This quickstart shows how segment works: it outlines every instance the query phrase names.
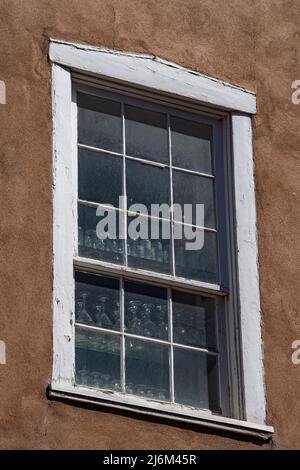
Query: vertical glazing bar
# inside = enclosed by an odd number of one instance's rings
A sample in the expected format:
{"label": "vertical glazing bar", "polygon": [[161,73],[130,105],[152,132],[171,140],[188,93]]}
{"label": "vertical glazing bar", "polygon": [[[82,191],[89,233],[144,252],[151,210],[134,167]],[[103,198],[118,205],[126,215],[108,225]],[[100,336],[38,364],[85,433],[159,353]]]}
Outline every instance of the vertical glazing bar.
{"label": "vertical glazing bar", "polygon": [[120,363],[120,376],[121,386],[122,392],[125,392],[125,347],[124,326],[124,282],[122,276],[120,279],[120,326],[122,335],[121,336],[121,342]]}
{"label": "vertical glazing bar", "polygon": [[122,143],[123,165],[123,207],[121,208],[123,211],[123,223],[124,245],[124,263],[126,267],[128,265],[128,261],[127,238],[127,201],[126,178],[126,160],[125,156],[126,150],[126,145],[125,124],[124,103],[122,100],[121,104],[122,122]]}
{"label": "vertical glazing bar", "polygon": [[170,193],[171,215],[170,213],[171,221],[170,227],[171,237],[171,272],[174,276],[175,274],[175,259],[174,238],[174,233],[173,229],[174,227],[174,223],[173,218],[174,220],[173,207],[173,189],[172,168],[172,161],[171,140],[171,135],[170,118],[170,114],[167,114],[168,137],[169,161],[169,171]]}
{"label": "vertical glazing bar", "polygon": [[168,313],[169,329],[168,327],[169,332],[170,352],[169,351],[170,357],[169,359],[170,363],[169,377],[170,389],[170,401],[174,403],[174,362],[173,341],[173,318],[172,303],[171,290],[172,289],[168,288]]}

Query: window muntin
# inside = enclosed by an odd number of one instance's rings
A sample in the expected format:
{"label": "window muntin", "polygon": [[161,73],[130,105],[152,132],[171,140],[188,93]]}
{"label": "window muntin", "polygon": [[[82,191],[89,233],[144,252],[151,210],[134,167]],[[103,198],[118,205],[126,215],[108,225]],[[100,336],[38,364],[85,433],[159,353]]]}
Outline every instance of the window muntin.
{"label": "window muntin", "polygon": [[[220,234],[224,245],[224,223],[217,211],[225,201],[216,204],[215,193],[221,194],[223,186],[215,188],[218,165],[215,153],[220,137],[218,122],[210,118],[207,123],[176,116],[168,110],[147,109],[148,104],[129,105],[126,98],[117,95],[97,101],[94,107],[91,103],[92,94],[80,92],[78,116],[78,253],[80,257],[102,262],[126,266],[147,277],[147,272],[160,273],[170,277],[218,285],[226,276],[226,254],[222,264],[218,256]],[[76,321],[75,384],[102,390],[109,390],[134,397],[191,407],[210,409],[215,412],[228,413],[227,376],[224,338],[219,352],[219,337],[225,336],[225,321],[217,316],[224,315],[226,301],[224,297],[207,297],[203,294],[196,295],[161,287],[167,298],[158,305],[150,300],[139,304],[137,291],[132,299],[137,305],[152,304],[149,313],[140,311],[132,325],[129,321],[127,286],[133,286],[132,280],[118,277],[120,296],[116,303],[108,302],[106,322],[97,321],[95,311],[101,309],[98,300],[89,295],[91,312],[89,322]],[[200,232],[204,230],[204,246],[202,250],[188,251],[185,246],[186,239],[174,239],[175,227],[186,228],[185,219],[181,222],[175,221],[173,213],[159,214],[159,238],[155,240],[128,239],[98,240],[95,228],[99,220],[95,213],[98,205],[111,204],[117,221],[117,234],[123,229],[126,235],[128,226],[137,215],[127,210],[133,203],[143,203],[149,209],[151,203],[168,203],[192,204],[196,201],[205,205],[204,224],[197,227],[195,217],[192,221],[192,230]],[[88,292],[89,279],[104,279],[100,264],[96,266],[97,276],[76,272],[76,281],[79,275],[86,276],[87,287],[82,291]],[[157,305],[163,312],[165,321],[155,325]],[[89,137],[79,129],[82,124],[86,129],[91,118],[93,131]],[[146,282],[136,284],[141,292],[155,289]],[[80,282],[76,282],[76,311],[82,288]],[[118,195],[127,195],[127,207],[119,206]],[[162,239],[162,227],[169,227],[171,239]],[[99,118],[85,112],[84,105],[101,114]],[[190,365],[180,374],[184,361],[191,361],[198,366]],[[150,235],[152,214],[143,216],[148,222]],[[121,131],[122,149],[116,150],[120,140]],[[196,160],[197,150],[204,158]],[[115,124],[116,136],[110,130]],[[100,134],[104,125],[104,137],[95,134]],[[180,299],[180,295],[187,296],[185,301]],[[143,328],[146,322],[148,326],[148,332]],[[117,106],[110,106],[115,99]],[[89,96],[86,106],[85,94]],[[174,153],[175,165],[171,159]],[[202,331],[196,329],[202,324]],[[122,123],[120,132],[119,117]],[[156,144],[151,147],[153,138]],[[91,176],[94,180],[89,186]],[[111,353],[114,357],[105,357]]]}

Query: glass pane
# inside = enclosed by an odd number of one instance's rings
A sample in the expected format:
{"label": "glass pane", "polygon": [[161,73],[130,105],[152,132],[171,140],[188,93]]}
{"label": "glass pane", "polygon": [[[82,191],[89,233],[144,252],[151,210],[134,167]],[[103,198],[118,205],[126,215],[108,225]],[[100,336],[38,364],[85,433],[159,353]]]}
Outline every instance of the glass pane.
{"label": "glass pane", "polygon": [[77,97],[78,113],[78,141],[79,143],[107,150],[122,153],[122,131],[121,108],[121,104],[117,102],[101,98],[93,95],[78,93]]}
{"label": "glass pane", "polygon": [[125,331],[133,333],[137,335],[152,337],[164,340],[168,340],[168,315],[167,294],[167,290],[158,287],[136,283],[124,282],[125,298]]}
{"label": "glass pane", "polygon": [[[187,239],[185,231],[190,231],[192,227],[182,226],[183,230],[183,239],[174,239],[175,255],[175,271],[177,276],[187,278],[198,280],[211,283],[217,283],[219,278],[218,269],[218,262],[217,239],[216,233],[204,231],[200,229],[193,228],[195,235],[194,242]],[[198,244],[202,241],[204,235],[204,243],[202,249],[196,249]],[[187,249],[187,243],[194,243],[194,249]],[[175,224],[174,227],[178,228],[179,224]]]}
{"label": "glass pane", "polygon": [[172,162],[174,166],[180,167],[191,170],[211,174],[212,172],[212,126],[176,117],[171,117],[171,132],[172,154]]}
{"label": "glass pane", "polygon": [[125,105],[125,124],[126,146],[126,153],[127,155],[164,163],[169,164],[168,146],[167,116],[164,114],[136,107]]}
{"label": "glass pane", "polygon": [[[122,213],[115,211],[105,211],[104,216],[96,216],[96,207],[90,207],[82,204],[78,204],[78,251],[80,256],[123,265],[124,240],[119,238],[120,217],[122,217]],[[99,238],[96,232],[97,226],[98,224],[98,233],[102,231],[104,225],[104,231],[109,232],[109,238],[105,239]]]}
{"label": "glass pane", "polygon": [[76,326],[75,339],[75,379],[77,384],[85,385],[90,387],[108,389],[117,391],[121,391],[120,376],[120,338],[116,335],[92,331],[88,331]]}
{"label": "glass pane", "polygon": [[214,193],[214,180],[210,178],[185,173],[178,171],[173,171],[173,191],[174,203],[182,205],[182,211],[184,211],[183,204],[189,204],[192,208],[192,223],[188,218],[187,213],[183,222],[200,226],[203,226],[203,220],[196,220],[196,204],[204,204],[204,227],[215,228],[215,216]]}
{"label": "glass pane", "polygon": [[75,312],[75,316],[76,322],[120,331],[120,305],[119,282],[117,279],[107,278],[101,276],[97,276],[76,271],[75,274],[75,295],[76,299]]}
{"label": "glass pane", "polygon": [[[171,265],[171,259],[170,228],[170,224],[157,219],[151,219],[147,217],[139,216],[128,216],[128,238],[127,242],[128,258],[128,266],[137,268],[164,273],[170,273]],[[140,234],[140,238],[136,239],[136,238]],[[150,234],[154,232],[154,236]]]}
{"label": "glass pane", "polygon": [[185,293],[173,290],[172,295],[173,323],[173,341],[177,343],[182,344],[207,348],[216,348],[215,306],[215,299],[202,296]]}
{"label": "glass pane", "polygon": [[[169,204],[170,190],[169,169],[153,166],[126,159],[126,185],[128,201],[128,210],[130,210],[130,205],[138,203],[139,204],[144,204],[147,208],[147,213],[144,209],[142,212],[150,215],[151,209],[151,204],[163,204],[161,203]],[[170,217],[169,210],[165,215],[166,219]]]}
{"label": "glass pane", "polygon": [[78,195],[80,199],[105,204],[110,204],[116,207],[119,207],[119,198],[122,194],[122,167],[123,163],[121,158],[104,153],[91,151],[79,147],[78,154]]}
{"label": "glass pane", "polygon": [[203,352],[174,347],[174,378],[175,402],[185,405],[214,410],[218,410],[218,381],[217,360],[216,356],[209,355]]}
{"label": "glass pane", "polygon": [[126,393],[161,400],[169,400],[169,347],[165,345],[151,343],[131,338],[126,338],[125,346],[126,370]]}

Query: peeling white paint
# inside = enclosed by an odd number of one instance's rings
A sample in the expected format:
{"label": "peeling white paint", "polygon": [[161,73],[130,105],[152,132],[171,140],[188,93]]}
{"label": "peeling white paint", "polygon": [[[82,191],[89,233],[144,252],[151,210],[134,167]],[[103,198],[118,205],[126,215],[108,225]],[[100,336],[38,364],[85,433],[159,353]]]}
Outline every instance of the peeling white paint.
{"label": "peeling white paint", "polygon": [[256,98],[255,93],[225,82],[185,68],[172,62],[153,56],[116,51],[79,44],[69,43],[51,39],[49,53],[50,61],[69,67],[74,70],[92,73],[102,77],[106,77],[159,91],[185,97],[207,105],[212,105],[223,109],[239,111],[252,114],[256,113]]}
{"label": "peeling white paint", "polygon": [[214,414],[206,410],[194,409],[183,405],[173,404],[166,406],[166,402],[161,402],[157,400],[146,401],[138,396],[124,396],[117,392],[109,392],[92,389],[84,386],[78,387],[62,387],[58,386],[52,388],[52,392],[62,392],[69,393],[76,402],[77,396],[79,402],[83,394],[85,398],[96,399],[100,399],[102,403],[109,401],[111,406],[112,402],[118,407],[122,408],[122,405],[137,406],[141,409],[148,410],[149,415],[154,410],[171,414],[173,411],[177,416],[181,416],[188,420],[188,418],[195,418],[200,421],[204,421],[211,424],[215,423],[226,425],[232,429],[241,427],[245,429],[270,433],[274,432],[273,426],[268,426],[262,423],[261,424],[243,421]]}
{"label": "peeling white paint", "polygon": [[4,81],[0,80],[0,104],[6,104],[6,86]]}
{"label": "peeling white paint", "polygon": [[262,344],[259,281],[257,237],[256,226],[256,213],[253,160],[252,137],[252,123],[250,117],[234,113],[232,119],[235,190],[236,226],[238,257],[238,273],[241,327],[244,380],[245,402],[247,420],[257,423],[264,423],[266,418],[266,408],[264,382],[264,374]]}
{"label": "peeling white paint", "polygon": [[70,72],[54,63],[52,70],[53,133],[53,205],[54,209],[53,216],[54,221],[53,240],[53,254],[54,260],[53,267],[54,271],[53,276],[54,281],[53,292],[53,345],[54,349],[53,382],[70,385],[73,375],[74,352],[73,343],[73,328],[69,321],[70,313],[74,307],[73,254],[73,219],[72,208],[75,203],[72,191],[73,174],[72,169],[72,133],[70,125],[72,104],[71,99],[71,79]]}

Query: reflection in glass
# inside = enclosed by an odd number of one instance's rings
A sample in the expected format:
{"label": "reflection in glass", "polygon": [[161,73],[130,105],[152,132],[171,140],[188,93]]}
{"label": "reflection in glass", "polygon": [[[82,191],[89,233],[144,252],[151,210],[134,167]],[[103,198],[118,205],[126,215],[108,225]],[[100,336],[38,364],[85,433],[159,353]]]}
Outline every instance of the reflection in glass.
{"label": "reflection in glass", "polygon": [[89,151],[89,150],[82,148],[78,148],[78,193],[79,199],[81,199],[104,204],[110,204],[116,207],[119,207],[119,198],[122,194],[122,159],[118,157],[102,152]]}
{"label": "reflection in glass", "polygon": [[216,356],[210,355],[203,352],[174,347],[174,376],[175,402],[185,405],[214,410],[219,410],[218,385],[218,379],[217,360]]}
{"label": "reflection in glass", "polygon": [[173,166],[179,167],[208,174],[212,174],[212,126],[176,117],[171,116],[171,132],[172,154],[172,160]]}
{"label": "reflection in glass", "polygon": [[174,203],[179,204],[183,207],[184,204],[192,205],[193,211],[192,223],[190,220],[184,220],[184,222],[194,225],[203,226],[203,221],[196,221],[196,215],[195,204],[204,204],[204,226],[210,228],[215,228],[215,216],[214,193],[214,180],[210,178],[186,173],[174,170],[173,173],[173,187]]}
{"label": "reflection in glass", "polygon": [[168,340],[168,318],[167,295],[167,290],[154,286],[128,282],[124,282],[125,321],[125,331],[138,335],[156,338],[164,340]]}
{"label": "reflection in glass", "polygon": [[75,337],[75,379],[77,384],[85,385],[90,387],[108,389],[117,391],[121,391],[120,378],[120,338],[116,335],[84,330],[85,329],[76,326]]}
{"label": "reflection in glass", "polygon": [[107,329],[120,330],[120,314],[119,291],[119,281],[115,279],[83,273],[75,271],[75,296],[76,300],[75,311],[75,316],[76,322],[96,326]]}
{"label": "reflection in glass", "polygon": [[86,94],[78,92],[77,96],[78,114],[78,141],[79,143],[106,150],[114,151],[120,153],[122,152],[122,131],[121,108],[121,104],[117,102],[98,97],[94,95]]}
{"label": "reflection in glass", "polygon": [[[218,283],[219,276],[218,269],[217,246],[217,234],[213,232],[204,231],[204,244],[202,248],[195,250],[196,249],[188,250],[186,248],[186,242],[192,242],[183,235],[183,239],[174,239],[175,257],[175,270],[176,276],[212,283]],[[197,233],[195,234],[198,238],[200,240],[203,235],[203,230],[194,228]]]}
{"label": "reflection in glass", "polygon": [[197,347],[212,348],[216,348],[215,307],[216,300],[213,298],[190,294],[178,291],[172,291],[173,328],[173,342]]}
{"label": "reflection in glass", "polygon": [[168,149],[167,116],[164,114],[128,105],[125,105],[125,124],[126,146],[126,154],[132,156],[154,161],[168,164],[169,160]]}
{"label": "reflection in glass", "polygon": [[[115,217],[117,233],[115,239],[113,233],[111,234],[111,238],[103,239],[99,238],[96,233],[97,225],[103,218],[107,216],[107,211],[105,212],[103,217],[96,215],[96,208],[84,205],[79,202],[78,207],[78,251],[79,255],[88,258],[96,259],[119,264],[123,264],[124,240],[119,238],[119,212],[112,211],[111,214]],[[108,231],[107,226],[104,230]]]}
{"label": "reflection in glass", "polygon": [[125,346],[126,388],[126,393],[134,394],[139,396],[161,400],[169,400],[169,346],[147,342],[131,338],[126,338]]}

